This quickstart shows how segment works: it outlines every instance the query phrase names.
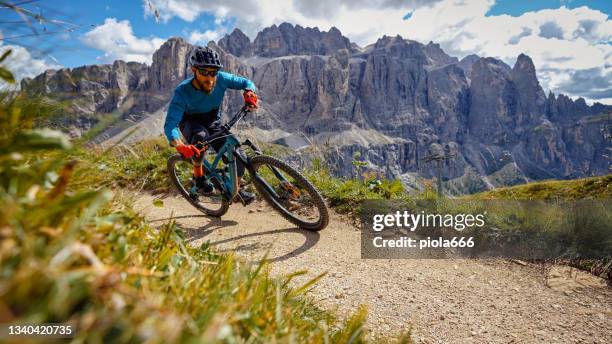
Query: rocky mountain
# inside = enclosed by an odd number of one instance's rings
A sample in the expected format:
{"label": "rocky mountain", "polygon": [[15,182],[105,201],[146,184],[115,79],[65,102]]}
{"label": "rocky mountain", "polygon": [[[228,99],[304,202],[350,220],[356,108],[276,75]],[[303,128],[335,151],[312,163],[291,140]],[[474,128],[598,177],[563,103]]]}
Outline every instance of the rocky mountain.
{"label": "rocky mountain", "polygon": [[283,23],[279,26],[273,25],[265,29],[258,34],[252,44],[248,38],[240,29],[235,29],[231,34],[224,37],[219,41],[219,46],[232,55],[239,57],[245,57],[254,55],[264,57],[277,57],[291,55],[328,55],[340,49],[347,49],[352,50],[352,46],[348,38],[344,37],[338,29],[333,27],[327,32],[322,32],[317,28],[304,28],[299,25],[294,26],[288,23]]}
{"label": "rocky mountain", "polygon": [[[445,162],[443,177],[452,193],[471,192],[496,186],[520,183],[530,179],[567,178],[610,173],[612,106],[597,104],[589,107],[582,98],[575,101],[564,95],[545,95],[537,79],[535,66],[527,55],[520,54],[512,67],[497,59],[472,55],[459,60],[448,55],[435,43],[424,44],[399,37],[385,36],[363,49],[352,43],[335,28],[325,32],[284,23],[261,30],[253,42],[238,29],[211,45],[219,50],[227,70],[251,78],[257,86],[261,102],[261,110],[247,122],[258,131],[258,137],[301,148],[305,137],[320,148],[316,150],[337,174],[346,176],[355,174],[352,161],[356,159],[366,161],[369,169],[378,171],[389,177],[401,178],[407,185],[418,186],[417,179],[435,176],[434,166],[423,163],[422,157],[434,153],[449,153],[456,157]],[[71,116],[66,117],[76,134],[92,125],[92,114],[122,113],[124,118],[159,125],[175,84],[191,75],[185,59],[192,46],[180,38],[171,38],[154,53],[152,66],[117,61],[112,65],[88,66],[71,69],[49,70],[33,79],[22,80],[22,90],[34,94],[43,94],[60,100],[74,100]],[[240,92],[229,92],[222,109],[229,114],[241,105]],[[314,153],[309,150],[298,150],[289,158],[298,164],[308,164]]]}

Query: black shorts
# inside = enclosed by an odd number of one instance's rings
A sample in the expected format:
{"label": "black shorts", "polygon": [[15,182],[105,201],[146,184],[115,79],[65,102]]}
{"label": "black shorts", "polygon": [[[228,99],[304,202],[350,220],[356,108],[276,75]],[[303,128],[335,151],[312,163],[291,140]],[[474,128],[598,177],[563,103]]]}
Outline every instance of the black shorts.
{"label": "black shorts", "polygon": [[[194,144],[205,141],[208,136],[213,135],[223,130],[220,120],[218,120],[208,123],[192,119],[184,118],[179,125],[179,128],[186,141],[190,144]],[[218,152],[226,142],[226,137],[221,137],[210,142],[210,145],[214,150]],[[241,177],[245,173],[245,165],[238,159],[236,159],[237,176]],[[238,147],[239,152],[243,157],[244,155]]]}

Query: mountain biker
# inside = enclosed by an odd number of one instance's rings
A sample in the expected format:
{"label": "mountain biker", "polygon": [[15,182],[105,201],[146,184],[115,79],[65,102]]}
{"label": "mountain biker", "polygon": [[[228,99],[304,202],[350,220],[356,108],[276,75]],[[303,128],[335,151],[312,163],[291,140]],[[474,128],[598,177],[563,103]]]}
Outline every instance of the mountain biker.
{"label": "mountain biker", "polygon": [[[194,77],[184,80],[176,87],[166,115],[164,127],[164,132],[169,142],[183,157],[188,158],[194,157],[194,167],[193,174],[198,191],[205,194],[210,193],[214,190],[213,184],[205,178],[202,162],[204,155],[193,145],[222,130],[220,108],[226,89],[244,90],[243,97],[248,110],[253,112],[257,107],[256,87],[251,80],[225,72],[221,71],[222,65],[218,53],[209,47],[196,46],[190,55],[189,61]],[[240,188],[238,194],[247,205],[255,199],[254,194]],[[238,186],[246,168],[240,161],[236,160]],[[222,137],[211,142],[210,145],[218,152],[227,139]],[[183,142],[180,137],[181,132],[187,143]]]}

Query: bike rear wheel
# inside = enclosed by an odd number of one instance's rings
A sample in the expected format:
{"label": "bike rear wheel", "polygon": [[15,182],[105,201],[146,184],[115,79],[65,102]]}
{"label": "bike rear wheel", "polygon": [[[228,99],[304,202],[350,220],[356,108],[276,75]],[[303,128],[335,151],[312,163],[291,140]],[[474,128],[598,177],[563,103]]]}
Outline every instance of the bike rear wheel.
{"label": "bike rear wheel", "polygon": [[167,166],[170,178],[177,189],[182,196],[189,201],[189,203],[202,212],[207,215],[215,217],[219,217],[223,215],[228,211],[230,204],[222,195],[218,190],[213,191],[210,195],[202,195],[193,190],[194,182],[192,177],[193,171],[193,165],[190,159],[183,158],[182,156],[177,154],[172,156],[168,159]]}
{"label": "bike rear wheel", "polygon": [[310,182],[296,170],[284,162],[269,156],[259,155],[252,158],[251,163],[253,176],[252,181],[260,195],[287,220],[301,228],[312,231],[319,231],[326,227],[329,221],[329,213],[324,201],[320,194]]}

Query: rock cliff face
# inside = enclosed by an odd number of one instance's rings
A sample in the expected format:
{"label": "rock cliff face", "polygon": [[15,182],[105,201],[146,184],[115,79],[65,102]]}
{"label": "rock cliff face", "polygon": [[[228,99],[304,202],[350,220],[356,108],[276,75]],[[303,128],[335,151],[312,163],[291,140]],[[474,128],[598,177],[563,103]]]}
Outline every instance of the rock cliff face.
{"label": "rock cliff face", "polygon": [[24,91],[33,94],[46,94],[55,99],[73,101],[72,109],[76,117],[85,117],[89,115],[114,112],[120,110],[126,117],[139,118],[143,115],[145,111],[152,112],[165,105],[174,87],[190,73],[187,68],[186,55],[191,47],[185,40],[178,38],[171,38],[160,47],[153,55],[153,62],[150,67],[145,64],[133,62],[116,61],[111,65],[97,65],[85,66],[72,69],[48,70],[33,79],[23,79],[21,85]]}
{"label": "rock cliff face", "polygon": [[219,40],[218,45],[222,48],[227,52],[235,56],[251,56],[253,52],[252,51],[252,45],[250,40],[240,29],[236,29],[230,34],[225,36]]}
{"label": "rock cliff face", "polygon": [[463,70],[465,74],[468,79],[469,80],[471,76],[472,67],[473,65],[480,57],[474,54],[472,54],[465,57],[459,61],[458,66]]}
{"label": "rock cliff face", "polygon": [[219,41],[219,46],[228,52],[238,57],[245,57],[253,55],[264,57],[277,57],[291,55],[325,55],[330,54],[339,49],[345,49],[352,50],[352,46],[348,38],[344,37],[338,29],[333,27],[327,32],[322,32],[317,28],[304,28],[299,25],[294,26],[288,23],[284,23],[278,26],[274,25],[259,32],[252,44],[247,36],[238,29],[234,30],[230,35],[226,36]]}
{"label": "rock cliff face", "polygon": [[[253,42],[238,29],[211,45],[220,51],[226,70],[251,78],[258,88],[262,109],[247,121],[261,129],[308,136],[318,144],[329,143],[325,158],[339,175],[354,174],[352,162],[356,154],[369,163],[369,168],[406,181],[417,174],[427,178],[435,175],[434,167],[420,161],[426,154],[451,153],[457,157],[445,163],[444,177],[455,192],[475,191],[494,186],[517,183],[530,179],[576,177],[610,172],[612,107],[598,104],[589,107],[583,99],[573,100],[563,95],[545,95],[537,79],[535,66],[528,56],[520,54],[513,68],[494,58],[471,55],[459,60],[446,54],[436,43],[425,44],[396,37],[384,36],[372,45],[360,49],[334,28],[326,32],[285,23],[262,30]],[[47,71],[32,80],[24,80],[21,87],[27,92],[48,95],[56,99],[73,100],[74,119],[83,118],[94,113],[122,112],[125,118],[140,119],[163,108],[169,100],[174,86],[191,74],[186,62],[191,45],[179,38],[171,38],[154,53],[152,66],[117,61],[113,64]],[[241,106],[240,92],[229,92],[222,109],[228,114]],[[301,164],[307,164],[311,157],[302,152],[291,158]],[[74,129],[86,129],[88,125],[74,120]]]}

